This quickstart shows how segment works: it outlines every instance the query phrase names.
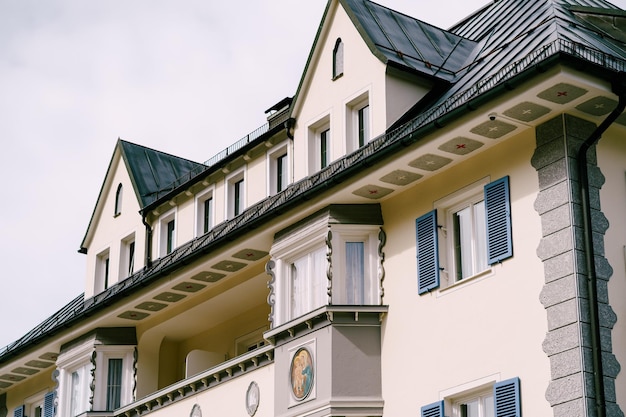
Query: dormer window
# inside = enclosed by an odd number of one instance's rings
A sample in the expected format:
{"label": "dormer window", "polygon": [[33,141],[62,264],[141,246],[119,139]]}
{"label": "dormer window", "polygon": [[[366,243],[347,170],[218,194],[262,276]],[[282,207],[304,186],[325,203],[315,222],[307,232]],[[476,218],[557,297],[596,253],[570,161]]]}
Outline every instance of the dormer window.
{"label": "dormer window", "polygon": [[121,183],[120,183],[117,188],[115,196],[115,198],[114,217],[118,217],[121,213],[122,201],[123,187]]}
{"label": "dormer window", "polygon": [[343,75],[344,69],[343,59],[344,55],[344,47],[341,38],[337,38],[333,51],[333,81]]}

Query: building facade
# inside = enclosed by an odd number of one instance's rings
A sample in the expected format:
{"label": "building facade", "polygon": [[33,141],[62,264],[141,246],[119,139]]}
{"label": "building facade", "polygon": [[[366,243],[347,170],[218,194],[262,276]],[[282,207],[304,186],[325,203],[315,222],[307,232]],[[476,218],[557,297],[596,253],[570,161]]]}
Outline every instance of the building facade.
{"label": "building facade", "polygon": [[619,368],[626,363],[626,149],[626,13],[603,0],[497,0],[446,31],[367,0],[329,0],[296,93],[268,109],[268,123],[202,164],[119,139],[79,251],[88,258],[84,293],[0,352],[0,416],[259,416],[421,416],[426,417],[625,416],[626,376]]}

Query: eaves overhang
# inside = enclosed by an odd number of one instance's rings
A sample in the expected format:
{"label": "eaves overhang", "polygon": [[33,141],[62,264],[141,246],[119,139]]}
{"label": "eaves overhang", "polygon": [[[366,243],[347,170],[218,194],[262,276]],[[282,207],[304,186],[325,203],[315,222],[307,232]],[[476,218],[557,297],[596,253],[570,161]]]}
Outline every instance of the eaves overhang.
{"label": "eaves overhang", "polygon": [[610,82],[626,72],[626,60],[601,53],[590,48],[582,49],[579,44],[575,50],[566,42],[558,41],[497,72],[483,82],[472,86],[419,116],[400,128],[375,138],[365,146],[334,162],[324,169],[289,186],[283,191],[248,208],[240,216],[219,225],[206,234],[183,245],[165,257],[155,260],[151,267],[145,268],[90,299],[83,301],[81,296],[0,353],[0,364],[7,362],[49,337],[90,317],[133,293],[135,289],[148,286],[167,276],[174,271],[218,249],[224,244],[235,240],[260,227],[265,223],[304,204],[341,183],[358,175],[364,168],[371,167],[400,152],[434,132],[445,127],[489,102],[498,98],[536,76],[543,74],[555,66],[562,65],[592,73],[596,77]]}

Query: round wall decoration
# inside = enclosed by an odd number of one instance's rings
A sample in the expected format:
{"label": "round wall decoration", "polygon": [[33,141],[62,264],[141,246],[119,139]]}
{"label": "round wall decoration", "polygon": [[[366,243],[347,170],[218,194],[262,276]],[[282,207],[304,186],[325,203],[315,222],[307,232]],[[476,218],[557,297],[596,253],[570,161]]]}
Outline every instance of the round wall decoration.
{"label": "round wall decoration", "polygon": [[194,405],[192,408],[190,415],[190,417],[202,417],[202,413],[199,405],[198,404],[194,404]]}
{"label": "round wall decoration", "polygon": [[299,348],[294,355],[291,361],[290,372],[290,378],[292,393],[297,400],[303,400],[309,395],[313,386],[314,373],[313,370],[313,359],[308,349],[304,348]]}
{"label": "round wall decoration", "polygon": [[250,416],[254,416],[258,408],[260,399],[260,391],[257,383],[254,381],[249,384],[246,394],[246,410]]}

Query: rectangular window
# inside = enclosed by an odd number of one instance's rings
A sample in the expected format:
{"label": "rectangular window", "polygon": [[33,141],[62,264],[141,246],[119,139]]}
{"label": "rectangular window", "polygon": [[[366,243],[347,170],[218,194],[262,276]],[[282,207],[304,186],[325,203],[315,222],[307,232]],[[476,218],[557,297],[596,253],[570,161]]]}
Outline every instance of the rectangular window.
{"label": "rectangular window", "polygon": [[[446,279],[445,283],[449,285],[477,275],[489,269],[490,265],[499,262],[512,256],[512,240],[508,176],[491,183],[484,182],[464,189],[437,203],[435,210],[422,216],[416,220],[416,240],[418,275],[418,290],[420,294],[439,287],[441,283],[441,270]],[[443,214],[438,221],[438,213]]]}
{"label": "rectangular window", "polygon": [[136,242],[132,241],[128,243],[128,253],[127,251],[128,259],[128,268],[127,272],[129,277],[134,271],[135,250],[135,243]]}
{"label": "rectangular window", "polygon": [[[444,400],[421,407],[421,417],[441,417],[445,416],[458,417],[521,417],[521,406],[520,381],[518,377],[496,383],[487,383],[460,393],[455,393],[451,396],[447,396]],[[447,409],[451,406],[451,412]]]}
{"label": "rectangular window", "polygon": [[346,290],[346,302],[350,305],[363,305],[365,302],[365,262],[364,258],[365,252],[365,246],[364,242],[345,242],[346,260],[346,278],[345,282]]}
{"label": "rectangular window", "polygon": [[210,197],[203,201],[203,211],[202,222],[203,226],[202,227],[203,233],[207,233],[212,227],[213,205],[213,199]]}
{"label": "rectangular window", "polygon": [[105,290],[109,287],[111,278],[110,273],[110,253],[109,249],[105,250],[96,256],[96,269],[95,292],[98,293]]}
{"label": "rectangular window", "polygon": [[76,416],[88,410],[89,382],[88,383],[90,365],[85,365],[71,372],[70,381],[70,416]]}
{"label": "rectangular window", "polygon": [[320,133],[320,140],[319,150],[320,160],[320,169],[324,168],[328,165],[329,161],[329,156],[330,134],[330,129],[326,129]]}
{"label": "rectangular window", "polygon": [[107,392],[106,396],[107,400],[107,411],[111,411],[120,407],[121,401],[122,377],[122,370],[123,360],[120,358],[113,358],[108,360]]}
{"label": "rectangular window", "polygon": [[175,220],[172,220],[167,222],[167,233],[166,250],[166,254],[168,254],[172,252],[174,248],[175,244]]}
{"label": "rectangular window", "polygon": [[370,137],[369,128],[370,124],[369,117],[369,105],[365,105],[365,106],[358,109],[357,114],[357,120],[358,142],[358,146],[361,147],[369,141]]}
{"label": "rectangular window", "polygon": [[244,187],[244,180],[240,179],[234,183],[234,215],[236,216],[242,213],[244,209],[243,199]]}
{"label": "rectangular window", "polygon": [[295,259],[291,264],[290,269],[291,298],[290,303],[290,319],[298,317],[326,304],[325,296],[328,285],[326,273],[326,248],[322,247]]}
{"label": "rectangular window", "polygon": [[288,183],[288,179],[287,154],[284,154],[276,158],[276,191],[279,192],[285,189]]}

